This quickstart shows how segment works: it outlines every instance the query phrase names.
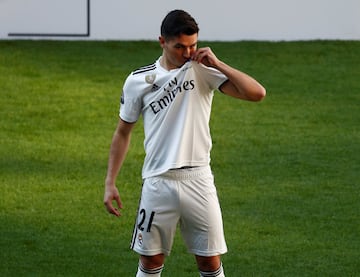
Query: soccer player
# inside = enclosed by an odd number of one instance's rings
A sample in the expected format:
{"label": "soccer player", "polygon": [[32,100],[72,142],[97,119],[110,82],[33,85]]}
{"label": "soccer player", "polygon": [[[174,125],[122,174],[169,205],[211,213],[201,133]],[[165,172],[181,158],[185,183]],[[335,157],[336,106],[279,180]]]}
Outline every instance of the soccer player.
{"label": "soccer player", "polygon": [[130,143],[131,131],[141,115],[143,116],[145,138],[144,145],[146,154],[142,171],[143,185],[137,218],[130,247],[140,255],[137,276],[160,276],[164,265],[165,257],[170,255],[177,224],[179,224],[182,237],[190,253],[194,254],[201,276],[225,276],[220,256],[228,251],[224,237],[222,216],[210,164],[210,152],[212,144],[209,127],[209,123],[212,99],[215,89],[234,98],[252,101],[260,101],[266,94],[264,87],[251,77],[219,60],[209,47],[197,48],[199,27],[193,17],[183,10],[172,10],[162,21],[159,42],[163,53],[153,64],[139,68],[130,74],[124,84],[119,113],[120,118],[112,140],[105,183],[104,205],[109,213],[119,216],[122,203],[115,181],[125,158]]}

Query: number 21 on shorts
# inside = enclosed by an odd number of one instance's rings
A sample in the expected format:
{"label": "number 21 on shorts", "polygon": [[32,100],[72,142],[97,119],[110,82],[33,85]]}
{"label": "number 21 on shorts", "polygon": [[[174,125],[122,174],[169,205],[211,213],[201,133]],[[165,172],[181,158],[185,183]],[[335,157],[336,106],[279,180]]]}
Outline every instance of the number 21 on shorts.
{"label": "number 21 on shorts", "polygon": [[141,209],[139,213],[139,222],[137,226],[137,227],[139,230],[144,231],[146,227],[146,232],[150,232],[151,231],[151,227],[155,214],[155,212],[153,211],[151,212],[147,225],[145,224],[146,226],[144,226],[144,224],[147,218],[147,214],[145,210],[146,209]]}

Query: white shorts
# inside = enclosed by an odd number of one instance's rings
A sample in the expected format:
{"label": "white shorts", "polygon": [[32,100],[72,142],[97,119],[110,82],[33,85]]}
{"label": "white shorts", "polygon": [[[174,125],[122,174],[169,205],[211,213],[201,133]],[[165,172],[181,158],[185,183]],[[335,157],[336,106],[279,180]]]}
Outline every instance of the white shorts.
{"label": "white shorts", "polygon": [[227,252],[227,248],[224,236],[222,217],[213,176],[210,167],[211,166],[194,168],[171,170],[162,175],[145,179],[142,190],[141,198],[138,213],[131,244],[131,249],[142,255],[149,256],[160,254],[170,255],[174,237],[176,232],[177,224],[179,223],[181,233],[189,252],[201,256],[213,256],[223,254]]}

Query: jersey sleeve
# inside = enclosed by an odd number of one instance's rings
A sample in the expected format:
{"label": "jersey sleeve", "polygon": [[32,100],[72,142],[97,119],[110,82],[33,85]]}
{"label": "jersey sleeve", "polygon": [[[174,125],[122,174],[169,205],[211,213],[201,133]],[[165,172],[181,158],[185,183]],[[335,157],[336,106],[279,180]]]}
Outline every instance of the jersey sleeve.
{"label": "jersey sleeve", "polygon": [[222,73],[214,68],[208,67],[202,64],[199,64],[195,63],[196,65],[197,71],[198,69],[201,73],[201,77],[202,75],[208,85],[210,90],[219,89],[222,84],[228,80],[228,78]]}
{"label": "jersey sleeve", "polygon": [[119,115],[121,119],[127,122],[132,123],[136,122],[138,120],[141,113],[141,108],[142,110],[141,103],[142,103],[141,98],[139,92],[134,89],[138,86],[136,86],[136,82],[130,75],[126,80],[123,89],[121,98],[120,109]]}

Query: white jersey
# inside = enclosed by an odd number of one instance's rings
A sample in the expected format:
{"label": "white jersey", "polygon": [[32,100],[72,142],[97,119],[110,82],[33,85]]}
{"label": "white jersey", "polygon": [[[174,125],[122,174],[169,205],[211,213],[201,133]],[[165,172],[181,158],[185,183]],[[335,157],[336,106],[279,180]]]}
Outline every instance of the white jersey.
{"label": "white jersey", "polygon": [[129,75],[124,84],[120,110],[120,119],[131,123],[136,122],[141,114],[143,115],[145,138],[144,144],[146,156],[144,162],[142,173],[143,178],[152,177],[164,173],[170,169],[188,166],[207,166],[210,162],[210,152],[212,145],[209,127],[213,91],[221,86],[227,79],[225,75],[214,69],[192,61],[187,62],[180,68],[169,71],[160,66],[159,58],[154,64],[140,68]]}

